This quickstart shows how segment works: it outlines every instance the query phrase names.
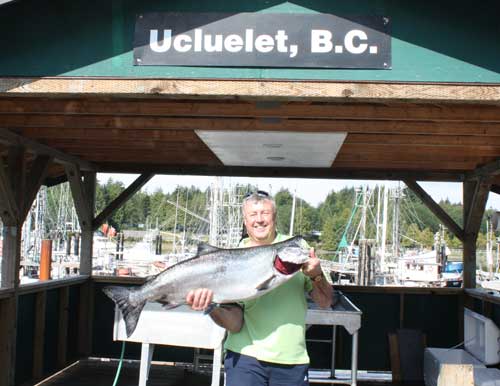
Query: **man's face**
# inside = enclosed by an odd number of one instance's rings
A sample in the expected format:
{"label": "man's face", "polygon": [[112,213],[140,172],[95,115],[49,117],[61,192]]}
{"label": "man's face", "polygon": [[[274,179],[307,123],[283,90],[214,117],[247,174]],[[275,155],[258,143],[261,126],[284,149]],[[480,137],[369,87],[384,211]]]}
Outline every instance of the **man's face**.
{"label": "man's face", "polygon": [[275,237],[275,219],[273,211],[273,205],[271,201],[267,200],[256,201],[250,200],[243,203],[244,223],[250,239],[259,244],[264,244],[271,243]]}

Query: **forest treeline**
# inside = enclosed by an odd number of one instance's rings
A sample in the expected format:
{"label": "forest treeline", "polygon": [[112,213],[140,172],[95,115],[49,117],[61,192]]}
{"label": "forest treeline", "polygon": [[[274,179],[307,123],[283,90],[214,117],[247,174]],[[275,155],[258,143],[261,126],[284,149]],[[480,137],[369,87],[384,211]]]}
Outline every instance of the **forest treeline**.
{"label": "forest treeline", "polygon": [[[196,187],[179,186],[169,194],[159,189],[153,192],[139,191],[109,219],[108,223],[118,230],[143,229],[157,228],[164,231],[184,231],[199,235],[208,233],[208,223],[199,219],[209,217],[210,189],[202,190]],[[354,203],[361,201],[357,195],[361,194],[361,189],[346,188],[330,192],[322,203],[315,207],[296,196],[296,203],[293,233],[311,237],[314,244],[319,244],[322,249],[336,251],[343,234],[349,243],[354,237],[361,218],[361,208]],[[403,194],[399,201],[399,230],[401,246],[406,248],[423,247],[431,247],[434,242],[434,235],[440,231],[440,222],[409,189],[403,189]],[[278,213],[278,230],[287,234],[290,228],[293,194],[284,188],[274,195]],[[110,179],[104,183],[98,183],[96,194],[96,214],[101,211],[126,188],[122,182]],[[379,218],[381,223],[382,210],[377,207],[381,194],[378,186],[368,192],[370,199],[367,206],[366,237],[375,239],[376,235],[376,219]],[[462,226],[462,205],[445,200],[438,203],[456,223]],[[394,206],[396,200],[390,197],[388,201],[387,243],[392,243]],[[461,242],[445,229],[444,233],[449,248],[461,248]],[[486,241],[486,222],[484,218],[477,245],[484,248]],[[252,186],[239,186],[236,190],[242,197],[244,193],[257,190]],[[56,187],[49,189],[49,195],[58,196]],[[487,210],[485,217],[491,213]]]}

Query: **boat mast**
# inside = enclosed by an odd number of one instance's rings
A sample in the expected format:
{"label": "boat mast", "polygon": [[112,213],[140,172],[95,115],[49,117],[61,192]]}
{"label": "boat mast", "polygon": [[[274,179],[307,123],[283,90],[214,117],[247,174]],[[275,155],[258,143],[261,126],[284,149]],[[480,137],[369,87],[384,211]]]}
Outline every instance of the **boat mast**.
{"label": "boat mast", "polygon": [[383,198],[383,210],[382,217],[383,215],[382,224],[382,231],[380,249],[380,266],[381,272],[385,272],[386,268],[385,263],[386,245],[387,237],[388,202],[388,188],[385,182],[383,188],[384,189]]}

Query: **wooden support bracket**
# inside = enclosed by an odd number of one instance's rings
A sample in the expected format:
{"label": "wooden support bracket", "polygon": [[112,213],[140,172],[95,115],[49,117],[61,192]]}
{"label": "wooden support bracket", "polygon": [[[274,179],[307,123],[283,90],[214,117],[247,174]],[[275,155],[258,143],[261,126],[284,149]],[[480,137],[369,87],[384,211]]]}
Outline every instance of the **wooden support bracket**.
{"label": "wooden support bracket", "polygon": [[465,234],[477,234],[479,230],[484,213],[490,189],[491,183],[485,179],[480,179],[476,182],[471,182],[474,186],[472,192],[469,198],[470,201],[469,205],[464,205],[465,217],[464,226]]}
{"label": "wooden support bracket", "polygon": [[65,168],[67,177],[69,181],[75,207],[82,230],[91,230],[93,217],[93,213],[89,205],[89,198],[85,188],[80,169],[77,165],[67,165]]}
{"label": "wooden support bracket", "polygon": [[464,241],[464,230],[442,209],[425,191],[415,180],[405,179],[404,182],[422,201],[446,226],[459,240]]}
{"label": "wooden support bracket", "polygon": [[16,224],[19,217],[19,210],[18,205],[15,198],[15,195],[9,180],[4,163],[0,156],[0,215],[4,224]]}
{"label": "wooden support bracket", "polygon": [[473,171],[465,175],[466,180],[488,178],[500,175],[500,158],[494,161],[484,165],[477,168]]}
{"label": "wooden support bracket", "polygon": [[47,175],[49,166],[53,159],[53,157],[44,155],[41,155],[36,157],[33,161],[31,169],[26,179],[26,182],[24,195],[22,215],[24,219],[26,217],[37,194],[43,182]]}

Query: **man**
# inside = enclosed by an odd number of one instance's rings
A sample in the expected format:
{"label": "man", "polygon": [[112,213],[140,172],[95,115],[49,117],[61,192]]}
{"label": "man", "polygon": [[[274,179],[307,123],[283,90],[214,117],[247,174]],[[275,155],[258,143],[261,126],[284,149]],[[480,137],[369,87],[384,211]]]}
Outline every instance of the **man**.
{"label": "man", "polygon": [[[322,272],[319,260],[311,249],[310,258],[303,267],[301,272],[285,283],[259,298],[243,302],[242,306],[234,306],[215,309],[209,314],[215,322],[229,331],[225,346],[227,352],[225,360],[226,381],[228,386],[301,386],[308,385],[307,375],[309,360],[305,343],[305,322],[307,303],[304,295],[305,290],[320,307],[329,307],[333,300],[332,289]],[[243,205],[244,224],[249,237],[241,241],[240,246],[249,247],[269,244],[285,240],[286,236],[276,233],[276,208],[274,200],[265,192],[259,191],[245,198]],[[213,293],[209,290],[200,288],[189,293],[186,298],[187,303],[195,310],[204,310],[211,304]]]}

